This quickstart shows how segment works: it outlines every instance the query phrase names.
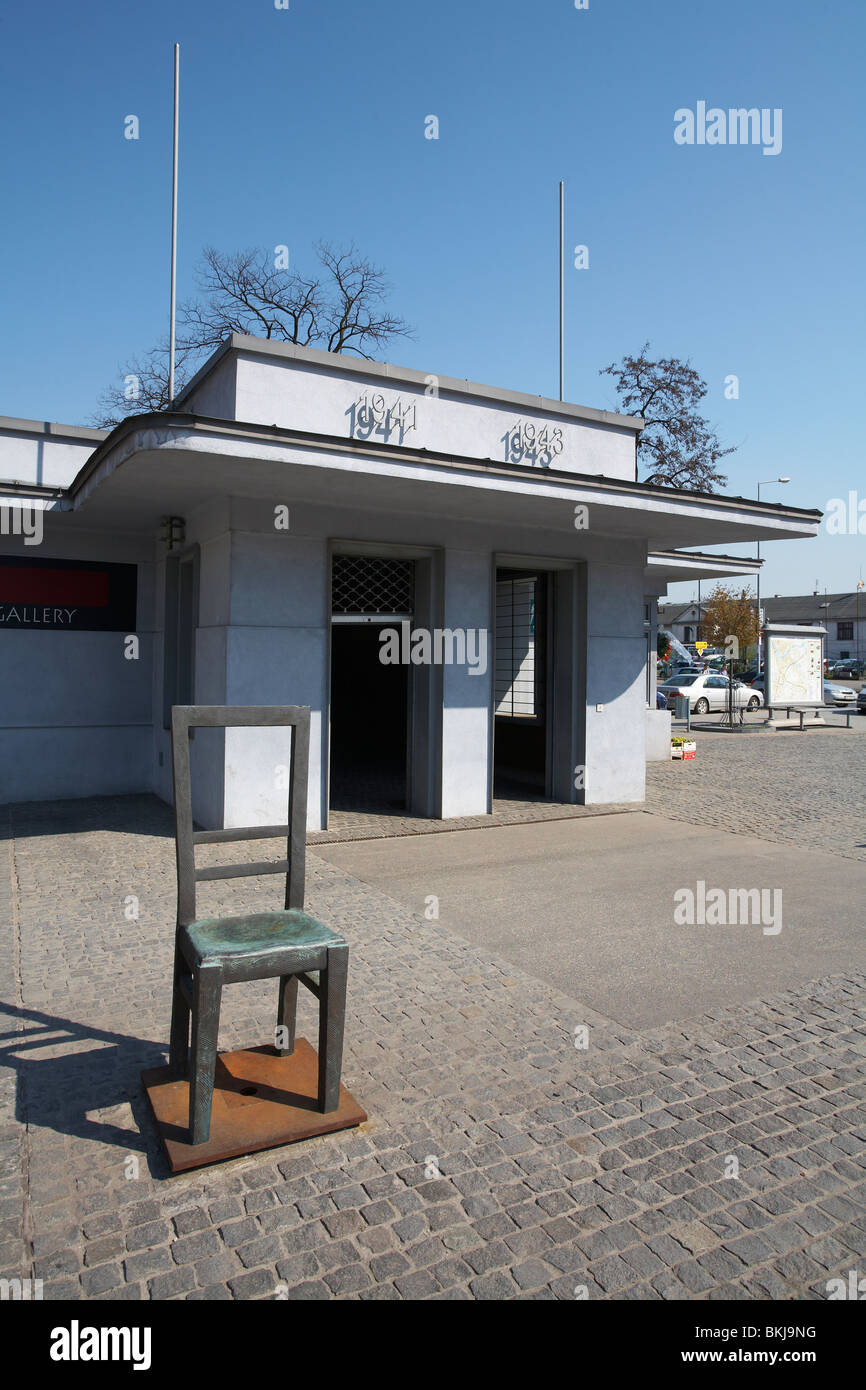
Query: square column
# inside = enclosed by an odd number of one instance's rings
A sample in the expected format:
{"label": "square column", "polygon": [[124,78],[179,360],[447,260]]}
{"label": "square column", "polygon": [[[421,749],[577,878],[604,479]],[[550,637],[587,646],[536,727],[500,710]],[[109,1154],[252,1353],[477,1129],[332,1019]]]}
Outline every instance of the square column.
{"label": "square column", "polygon": [[491,619],[493,598],[491,553],[446,549],[444,560],[444,600],[442,606],[442,627],[452,630],[464,630],[469,651],[470,635],[476,655],[486,654],[486,661],[477,660],[474,665],[442,664],[440,675],[442,696],[441,778],[441,817],[446,818],[485,814],[491,810],[491,749],[493,684]]}

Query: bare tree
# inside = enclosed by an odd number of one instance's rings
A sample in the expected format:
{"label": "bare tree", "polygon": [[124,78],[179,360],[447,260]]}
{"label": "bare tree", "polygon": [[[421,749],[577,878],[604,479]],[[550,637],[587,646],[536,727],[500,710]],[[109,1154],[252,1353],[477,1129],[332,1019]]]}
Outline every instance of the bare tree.
{"label": "bare tree", "polygon": [[355,351],[362,357],[373,357],[367,348],[379,349],[396,336],[411,336],[411,330],[403,320],[387,312],[385,306],[389,287],[381,271],[357,253],[353,247],[338,253],[325,243],[319,243],[317,247],[320,262],[330,275],[338,295],[327,300],[321,321],[327,336],[327,350],[335,353]]}
{"label": "bare tree", "polygon": [[648,470],[644,481],[661,486],[688,488],[707,493],[718,491],[728,479],[715,468],[720,459],[733,452],[734,448],[722,448],[717,436],[696,408],[707,392],[706,383],[689,363],[673,358],[651,361],[648,356],[649,343],[645,343],[638,356],[625,356],[619,365],[611,364],[600,372],[614,377],[622,412],[643,417],[646,427],[638,438],[637,455],[639,465],[643,462]]}
{"label": "bare tree", "polygon": [[[359,254],[353,245],[339,251],[322,241],[315,248],[322,271],[310,278],[281,265],[280,258],[260,248],[227,254],[206,247],[195,278],[199,296],[182,304],[178,310],[179,326],[176,361],[176,395],[198,367],[232,332],[322,348],[333,353],[353,353],[369,359],[395,337],[413,335],[405,321],[387,311],[388,284],[381,269]],[[168,347],[164,342],[142,360],[133,361],[122,370],[123,381],[107,389],[100,402],[99,427],[110,428],[128,415],[168,409]]]}
{"label": "bare tree", "polygon": [[[169,344],[164,342],[141,358],[131,359],[121,370],[121,380],[107,388],[100,399],[98,412],[92,417],[92,423],[96,428],[111,429],[127,416],[167,410],[170,406],[168,372]],[[196,355],[178,348],[176,355],[175,394],[179,393],[185,383],[194,373],[188,359]]]}

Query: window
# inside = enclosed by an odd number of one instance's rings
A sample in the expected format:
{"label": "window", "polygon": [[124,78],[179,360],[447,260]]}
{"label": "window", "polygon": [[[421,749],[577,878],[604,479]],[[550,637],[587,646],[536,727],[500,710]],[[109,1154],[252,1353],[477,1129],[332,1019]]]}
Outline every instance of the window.
{"label": "window", "polygon": [[411,615],[414,608],[414,564],[413,560],[338,554],[332,560],[332,611],[334,615],[362,614],[377,615]]}
{"label": "window", "polygon": [[837,641],[852,641],[854,636],[853,625],[853,621],[841,621],[837,623]]}
{"label": "window", "polygon": [[526,720],[541,720],[543,713],[542,663],[537,644],[539,591],[539,581],[534,575],[496,579],[496,638],[495,715]]}

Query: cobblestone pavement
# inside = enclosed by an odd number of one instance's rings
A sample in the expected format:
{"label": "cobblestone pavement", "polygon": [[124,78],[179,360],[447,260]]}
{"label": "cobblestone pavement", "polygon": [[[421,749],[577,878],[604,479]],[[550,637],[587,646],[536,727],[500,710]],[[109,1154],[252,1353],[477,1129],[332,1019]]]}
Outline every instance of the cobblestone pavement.
{"label": "cobblestone pavement", "polygon": [[746,835],[834,852],[848,858],[866,860],[866,736],[842,729],[734,734],[697,733],[697,755],[695,761],[648,764],[646,809],[671,819],[712,826]]}
{"label": "cobblestone pavement", "polygon": [[[352,950],[344,1080],[371,1116],[363,1128],[169,1178],[139,1084],[139,1070],[163,1060],[168,1027],[174,876],[170,810],[151,797],[131,797],[11,808],[0,897],[3,1022],[0,1053],[0,1275],[42,1278],[45,1298],[124,1299],[523,1299],[716,1299],[824,1299],[827,1281],[866,1260],[866,976],[839,977],[651,1032],[627,1032],[311,855],[307,906],[350,939]],[[275,981],[226,990],[220,1045],[232,1048],[266,1039],[274,1022]],[[273,903],[274,879],[206,885],[200,909],[238,910]],[[301,1003],[299,1030],[312,1038],[313,1000]]]}

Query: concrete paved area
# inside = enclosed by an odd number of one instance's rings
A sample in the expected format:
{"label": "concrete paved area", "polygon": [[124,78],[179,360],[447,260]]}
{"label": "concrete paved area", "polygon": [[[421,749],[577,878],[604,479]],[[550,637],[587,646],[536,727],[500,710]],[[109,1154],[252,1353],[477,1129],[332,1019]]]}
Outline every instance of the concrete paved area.
{"label": "concrete paved area", "polygon": [[[696,734],[697,760],[648,765],[647,814],[455,831],[419,841],[403,838],[319,846],[319,854],[418,913],[428,911],[427,898],[435,897],[442,927],[492,951],[629,1028],[653,1027],[724,1004],[742,1002],[773,989],[795,988],[822,974],[866,966],[866,739],[841,728],[800,733]],[[708,889],[767,891],[781,907],[781,931],[772,935],[760,925],[676,925],[675,892],[696,887],[701,879]]]}
{"label": "concrete paved area", "polygon": [[[780,989],[794,988],[820,975],[866,968],[866,867],[818,850],[800,850],[705,827],[676,823],[652,814],[513,826],[420,838],[400,838],[319,847],[321,857],[383,892],[409,910],[423,915],[434,895],[442,928],[513,962],[523,970],[630,1029],[653,1027]],[[761,923],[724,925],[676,925],[674,893],[681,888],[695,889],[699,879],[709,888],[771,890],[767,925],[773,930],[772,904],[781,907],[781,931],[765,934]]]}

